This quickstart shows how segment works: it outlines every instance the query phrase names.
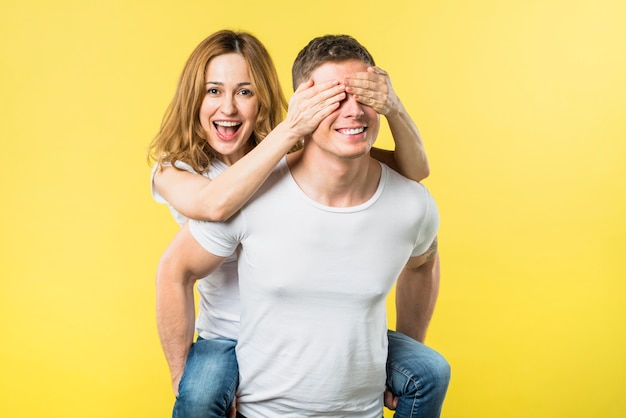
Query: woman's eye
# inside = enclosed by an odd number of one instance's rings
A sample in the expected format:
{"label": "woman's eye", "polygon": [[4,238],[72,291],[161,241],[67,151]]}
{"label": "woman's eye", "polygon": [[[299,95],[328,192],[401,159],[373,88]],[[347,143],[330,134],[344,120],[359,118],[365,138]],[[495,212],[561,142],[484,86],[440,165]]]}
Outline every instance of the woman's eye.
{"label": "woman's eye", "polygon": [[219,90],[215,88],[209,88],[207,91],[208,94],[215,95],[219,93]]}
{"label": "woman's eye", "polygon": [[244,89],[240,90],[240,92],[241,95],[247,95],[245,96],[252,95],[252,91],[248,89]]}

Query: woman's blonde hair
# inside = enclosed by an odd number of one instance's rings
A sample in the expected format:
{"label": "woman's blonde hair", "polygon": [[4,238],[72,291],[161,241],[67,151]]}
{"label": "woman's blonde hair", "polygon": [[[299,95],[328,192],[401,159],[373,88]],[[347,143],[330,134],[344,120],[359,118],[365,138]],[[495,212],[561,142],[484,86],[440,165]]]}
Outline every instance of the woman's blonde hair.
{"label": "woman's blonde hair", "polygon": [[276,70],[268,51],[258,39],[249,33],[223,30],[211,35],[200,43],[191,54],[184,67],[173,99],[166,111],[159,132],[150,144],[148,158],[150,163],[173,164],[177,161],[188,163],[198,173],[204,172],[208,169],[212,159],[218,156],[209,144],[199,118],[199,112],[206,93],[205,83],[206,71],[211,60],[217,56],[230,53],[238,53],[246,60],[250,72],[252,87],[258,100],[259,108],[254,130],[248,142],[248,151],[261,141],[282,120],[287,104],[281,88]]}

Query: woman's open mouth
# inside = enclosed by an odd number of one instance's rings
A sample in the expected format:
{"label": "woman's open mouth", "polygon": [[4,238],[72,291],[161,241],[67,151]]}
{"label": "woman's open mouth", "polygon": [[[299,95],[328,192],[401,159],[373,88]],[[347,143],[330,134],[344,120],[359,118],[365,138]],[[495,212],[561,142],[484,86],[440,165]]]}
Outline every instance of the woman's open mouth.
{"label": "woman's open mouth", "polygon": [[218,137],[222,140],[226,141],[230,141],[234,139],[237,135],[242,124],[241,122],[229,121],[214,121],[213,124],[216,130]]}

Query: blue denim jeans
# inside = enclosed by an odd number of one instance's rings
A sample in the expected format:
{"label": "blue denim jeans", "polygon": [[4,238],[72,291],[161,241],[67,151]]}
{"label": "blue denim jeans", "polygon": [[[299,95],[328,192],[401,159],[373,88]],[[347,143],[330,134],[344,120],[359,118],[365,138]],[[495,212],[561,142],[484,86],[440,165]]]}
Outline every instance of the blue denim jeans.
{"label": "blue denim jeans", "polygon": [[224,418],[232,405],[238,383],[238,365],[235,353],[236,341],[227,339],[217,339],[205,340],[199,337],[190,350],[185,366],[184,372],[179,385],[179,394],[176,399],[173,411],[173,418]]}
{"label": "blue denim jeans", "polygon": [[[438,353],[406,335],[388,330],[389,348],[387,367],[387,385],[394,394],[400,398],[394,416],[398,418],[436,418],[440,416],[450,377],[450,368],[446,360]],[[179,387],[179,394],[174,407],[173,418],[223,418],[229,410],[234,398],[238,381],[238,366],[235,353],[236,341],[225,339],[204,340],[200,338],[191,347]]]}
{"label": "blue denim jeans", "polygon": [[450,378],[450,367],[448,363],[440,354],[421,343],[401,333],[389,329],[388,333],[389,345],[387,364],[387,385],[393,394],[399,397],[398,405],[393,416],[397,418],[436,418],[440,417],[442,406],[447,390]]}

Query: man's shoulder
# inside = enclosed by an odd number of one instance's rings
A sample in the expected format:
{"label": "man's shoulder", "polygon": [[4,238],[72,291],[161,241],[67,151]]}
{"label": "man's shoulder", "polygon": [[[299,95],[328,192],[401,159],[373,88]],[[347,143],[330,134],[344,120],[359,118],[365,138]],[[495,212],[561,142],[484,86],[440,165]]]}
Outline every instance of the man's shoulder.
{"label": "man's shoulder", "polygon": [[389,183],[393,186],[411,189],[422,192],[428,192],[425,186],[421,183],[408,178],[403,176],[385,164],[381,163],[383,174],[386,178]]}
{"label": "man's shoulder", "polygon": [[436,201],[426,186],[421,183],[414,181],[403,176],[392,169],[386,166],[383,170],[386,181],[383,192],[386,196],[385,200],[394,206],[410,212],[423,214],[436,209]]}
{"label": "man's shoulder", "polygon": [[267,178],[242,208],[242,211],[247,211],[249,207],[254,207],[263,202],[267,202],[268,199],[275,199],[275,194],[281,194],[290,175],[289,168],[284,157],[283,157],[277,165],[272,170]]}

